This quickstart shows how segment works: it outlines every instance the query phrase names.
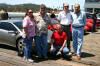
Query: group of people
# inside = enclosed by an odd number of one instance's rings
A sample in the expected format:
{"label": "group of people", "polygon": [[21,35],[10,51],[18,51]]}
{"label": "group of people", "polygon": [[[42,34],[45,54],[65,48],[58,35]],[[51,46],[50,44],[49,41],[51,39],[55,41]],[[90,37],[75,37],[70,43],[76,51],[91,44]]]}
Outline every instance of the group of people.
{"label": "group of people", "polygon": [[[70,43],[71,35],[73,40],[73,45],[74,53],[71,55],[77,55],[77,57],[80,61],[81,57],[81,50],[83,42],[84,28],[86,20],[86,16],[85,13],[80,11],[80,6],[79,4],[75,4],[74,6],[75,10],[75,12],[71,13],[69,10],[69,4],[65,3],[64,6],[64,10],[59,13],[58,16],[57,21],[58,19],[58,24],[56,25],[56,29],[53,29],[53,26],[51,22],[50,18],[46,13],[46,6],[43,4],[40,5],[40,12],[37,14],[39,15],[33,16],[33,12],[32,9],[29,9],[26,13],[26,15],[23,21],[23,36],[22,36],[25,43],[26,44],[24,52],[24,58],[28,60],[28,61],[32,61],[33,62],[32,58],[31,57],[32,46],[33,38],[35,39],[36,48],[37,50],[38,58],[42,58],[46,59],[48,58],[47,55],[47,50],[48,46],[47,41],[48,29],[48,25],[50,25],[52,29],[53,33],[51,37],[51,44],[50,53],[55,54],[57,54],[57,52],[60,52],[66,55],[70,53],[71,51],[70,47]],[[71,32],[71,23],[72,25],[72,35]],[[66,45],[67,43],[67,47]]]}

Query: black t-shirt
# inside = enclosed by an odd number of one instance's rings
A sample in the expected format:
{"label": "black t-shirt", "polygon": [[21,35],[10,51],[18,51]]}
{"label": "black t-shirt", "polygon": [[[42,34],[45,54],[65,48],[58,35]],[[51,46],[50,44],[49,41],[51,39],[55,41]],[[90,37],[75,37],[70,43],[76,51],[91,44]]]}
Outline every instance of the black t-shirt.
{"label": "black t-shirt", "polygon": [[55,18],[56,17],[54,13],[53,12],[50,16],[51,18]]}

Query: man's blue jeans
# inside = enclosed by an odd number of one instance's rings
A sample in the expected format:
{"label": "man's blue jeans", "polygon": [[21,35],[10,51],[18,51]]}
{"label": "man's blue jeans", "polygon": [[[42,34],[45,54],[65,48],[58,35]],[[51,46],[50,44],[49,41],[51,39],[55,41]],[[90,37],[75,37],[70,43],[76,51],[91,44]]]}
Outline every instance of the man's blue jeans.
{"label": "man's blue jeans", "polygon": [[23,39],[26,45],[24,51],[24,56],[28,59],[32,58],[31,57],[31,53],[32,47],[33,38],[32,36],[30,40],[28,40],[27,36],[26,38]]}
{"label": "man's blue jeans", "polygon": [[83,41],[84,32],[84,28],[83,27],[79,28],[74,28],[73,26],[72,31],[72,33],[73,45],[74,52],[77,53],[77,56],[81,56],[81,52]]}
{"label": "man's blue jeans", "polygon": [[39,36],[35,36],[35,40],[37,52],[38,55],[40,56],[44,55],[42,56],[47,56],[47,34],[42,34]]}
{"label": "man's blue jeans", "polygon": [[[61,46],[54,45],[54,49],[53,54],[56,54],[59,50],[61,47]],[[65,55],[69,53],[69,49],[66,47],[64,47],[62,51],[63,54]]]}

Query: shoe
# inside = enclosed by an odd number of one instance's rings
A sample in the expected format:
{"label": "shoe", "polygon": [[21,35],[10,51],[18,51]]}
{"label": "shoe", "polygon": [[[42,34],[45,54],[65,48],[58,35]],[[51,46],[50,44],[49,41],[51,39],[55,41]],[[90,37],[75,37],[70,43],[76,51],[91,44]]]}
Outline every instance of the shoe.
{"label": "shoe", "polygon": [[56,55],[60,55],[61,53],[59,50]]}
{"label": "shoe", "polygon": [[27,61],[27,59],[24,55],[23,60]]}
{"label": "shoe", "polygon": [[72,55],[71,51],[70,53],[69,51],[68,55]]}
{"label": "shoe", "polygon": [[71,54],[74,56],[76,56],[76,53]]}
{"label": "shoe", "polygon": [[78,58],[76,59],[81,60],[81,57],[79,56],[76,57]]}
{"label": "shoe", "polygon": [[25,55],[23,58],[24,59],[26,59]]}
{"label": "shoe", "polygon": [[27,61],[32,62],[34,61],[31,59],[27,59]]}

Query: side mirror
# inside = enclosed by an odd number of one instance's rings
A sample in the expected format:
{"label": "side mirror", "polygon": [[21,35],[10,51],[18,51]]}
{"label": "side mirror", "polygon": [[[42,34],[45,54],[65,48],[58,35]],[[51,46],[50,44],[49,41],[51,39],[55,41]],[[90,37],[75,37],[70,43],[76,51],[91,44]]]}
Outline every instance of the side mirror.
{"label": "side mirror", "polygon": [[8,34],[16,34],[16,32],[14,31],[8,31]]}

